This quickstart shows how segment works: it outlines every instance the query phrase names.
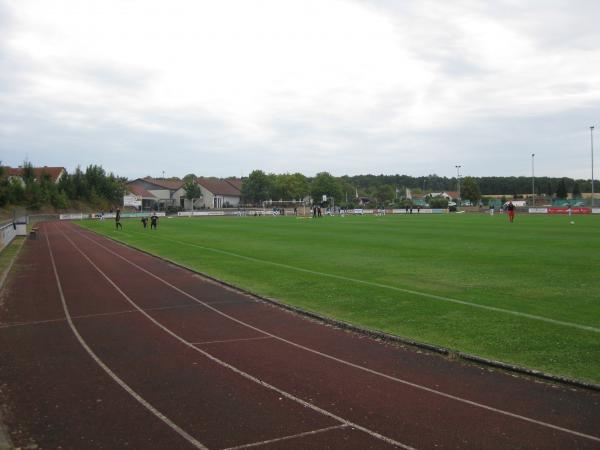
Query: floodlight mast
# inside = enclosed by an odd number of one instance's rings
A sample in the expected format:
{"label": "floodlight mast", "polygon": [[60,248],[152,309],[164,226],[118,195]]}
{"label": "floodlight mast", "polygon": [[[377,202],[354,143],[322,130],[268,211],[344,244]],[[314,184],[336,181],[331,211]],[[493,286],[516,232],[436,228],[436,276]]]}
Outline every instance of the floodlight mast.
{"label": "floodlight mast", "polygon": [[461,165],[456,165],[455,167],[457,170],[457,174],[458,192],[458,206],[462,205],[461,204],[461,200],[460,183],[460,171]]}
{"label": "floodlight mast", "polygon": [[532,206],[535,207],[535,184],[534,179],[535,181],[534,172],[534,160],[535,154],[533,153],[531,154],[532,162]]}
{"label": "floodlight mast", "polygon": [[591,148],[591,185],[592,189],[591,206],[593,209],[594,205],[594,158],[593,137],[593,131],[595,127],[594,126],[590,126]]}

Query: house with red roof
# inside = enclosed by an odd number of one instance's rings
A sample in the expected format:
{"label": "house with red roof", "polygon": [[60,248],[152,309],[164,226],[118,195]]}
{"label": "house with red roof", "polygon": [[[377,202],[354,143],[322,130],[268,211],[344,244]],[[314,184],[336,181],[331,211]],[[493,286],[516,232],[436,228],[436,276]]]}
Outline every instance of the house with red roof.
{"label": "house with red roof", "polygon": [[[126,188],[128,192],[124,197],[124,206],[141,206],[143,210],[155,209],[164,210],[170,207],[180,208],[186,210],[192,209],[191,201],[185,198],[186,193],[184,188],[185,182],[181,180],[168,180],[145,177],[126,182]],[[199,178],[195,180],[201,191],[201,197],[194,200],[193,209],[216,209],[230,207],[236,207],[240,204],[242,179],[233,178],[229,179]]]}
{"label": "house with red roof", "polygon": [[[62,177],[66,175],[66,169],[63,167],[52,167],[45,166],[41,167],[33,167],[34,180],[40,182],[46,175],[52,183],[57,184],[59,183]],[[6,166],[8,167],[4,167],[5,173],[9,180],[15,179],[19,181],[24,185],[25,185],[23,178],[23,167],[14,168]]]}
{"label": "house with red roof", "polygon": [[[216,209],[239,206],[241,198],[241,191],[242,179],[236,179],[197,178],[196,183],[200,188],[202,197],[194,200],[194,209],[202,208],[211,209]],[[185,198],[185,189],[183,187],[174,194],[174,198],[178,198],[178,202],[182,209],[190,210],[192,207],[191,201]]]}
{"label": "house with red roof", "polygon": [[142,210],[155,209],[164,210],[170,207],[178,207],[179,203],[174,195],[183,186],[184,182],[180,180],[166,180],[149,177],[144,177],[133,180],[126,183],[125,187],[128,192],[124,197],[124,206],[137,206],[140,201]]}

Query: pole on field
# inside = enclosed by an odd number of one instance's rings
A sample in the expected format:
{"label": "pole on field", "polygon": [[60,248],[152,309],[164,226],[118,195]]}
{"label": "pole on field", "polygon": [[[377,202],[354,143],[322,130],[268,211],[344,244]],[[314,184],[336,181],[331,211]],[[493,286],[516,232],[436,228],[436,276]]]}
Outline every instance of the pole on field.
{"label": "pole on field", "polygon": [[595,127],[594,126],[590,126],[591,146],[591,179],[592,193],[591,206],[593,209],[594,205],[594,158],[593,137],[593,131]]}
{"label": "pole on field", "polygon": [[461,202],[460,181],[460,171],[461,165],[456,165],[455,167],[457,170],[457,174],[458,192],[458,205],[460,208]]}
{"label": "pole on field", "polygon": [[531,154],[532,160],[532,206],[535,207],[535,184],[534,179],[535,181],[534,172],[534,160],[535,154],[533,153]]}

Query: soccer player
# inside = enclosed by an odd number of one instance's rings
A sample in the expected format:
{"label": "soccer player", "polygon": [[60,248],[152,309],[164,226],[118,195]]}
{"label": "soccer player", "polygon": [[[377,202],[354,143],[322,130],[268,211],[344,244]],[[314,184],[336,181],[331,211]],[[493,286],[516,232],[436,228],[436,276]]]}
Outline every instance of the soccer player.
{"label": "soccer player", "polygon": [[509,203],[507,206],[507,211],[509,219],[509,221],[511,224],[514,220],[515,212],[515,208],[511,200]]}
{"label": "soccer player", "polygon": [[153,213],[150,219],[151,219],[151,229],[157,229],[157,224],[158,218],[156,214],[157,213]]}
{"label": "soccer player", "polygon": [[122,225],[120,222],[121,216],[121,212],[119,208],[116,209],[115,223],[116,229],[122,229]]}

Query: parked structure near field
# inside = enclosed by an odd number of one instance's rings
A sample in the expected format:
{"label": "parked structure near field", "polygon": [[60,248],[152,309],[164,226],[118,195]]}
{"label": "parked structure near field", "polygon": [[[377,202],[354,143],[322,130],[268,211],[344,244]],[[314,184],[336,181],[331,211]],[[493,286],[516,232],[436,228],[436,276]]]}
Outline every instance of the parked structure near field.
{"label": "parked structure near field", "polygon": [[[179,180],[167,180],[157,179],[150,177],[136,179],[127,183],[125,187],[128,193],[125,197],[135,197],[137,201],[141,201],[141,206],[143,210],[150,209],[156,209],[163,210],[169,207],[178,206],[178,202],[174,195],[185,183]],[[124,206],[135,206],[132,204],[126,205],[128,200],[124,198]]]}
{"label": "parked structure near field", "polygon": [[[201,198],[195,200],[193,209],[197,209],[201,208],[208,209],[214,209],[239,206],[241,198],[241,189],[242,179],[229,179],[199,178],[195,182],[200,188],[202,194]],[[178,205],[185,210],[191,210],[192,206],[191,201],[185,198],[185,190],[183,186],[173,195],[177,200]]]}
{"label": "parked structure near field", "polygon": [[124,206],[140,207],[144,210],[153,209],[164,210],[168,208],[173,208],[186,210],[197,209],[215,209],[240,206],[241,192],[242,179],[199,178],[194,181],[201,189],[201,197],[195,199],[192,208],[192,201],[186,198],[185,182],[180,180],[165,180],[146,177],[135,179],[125,184],[127,192],[124,198]]}

